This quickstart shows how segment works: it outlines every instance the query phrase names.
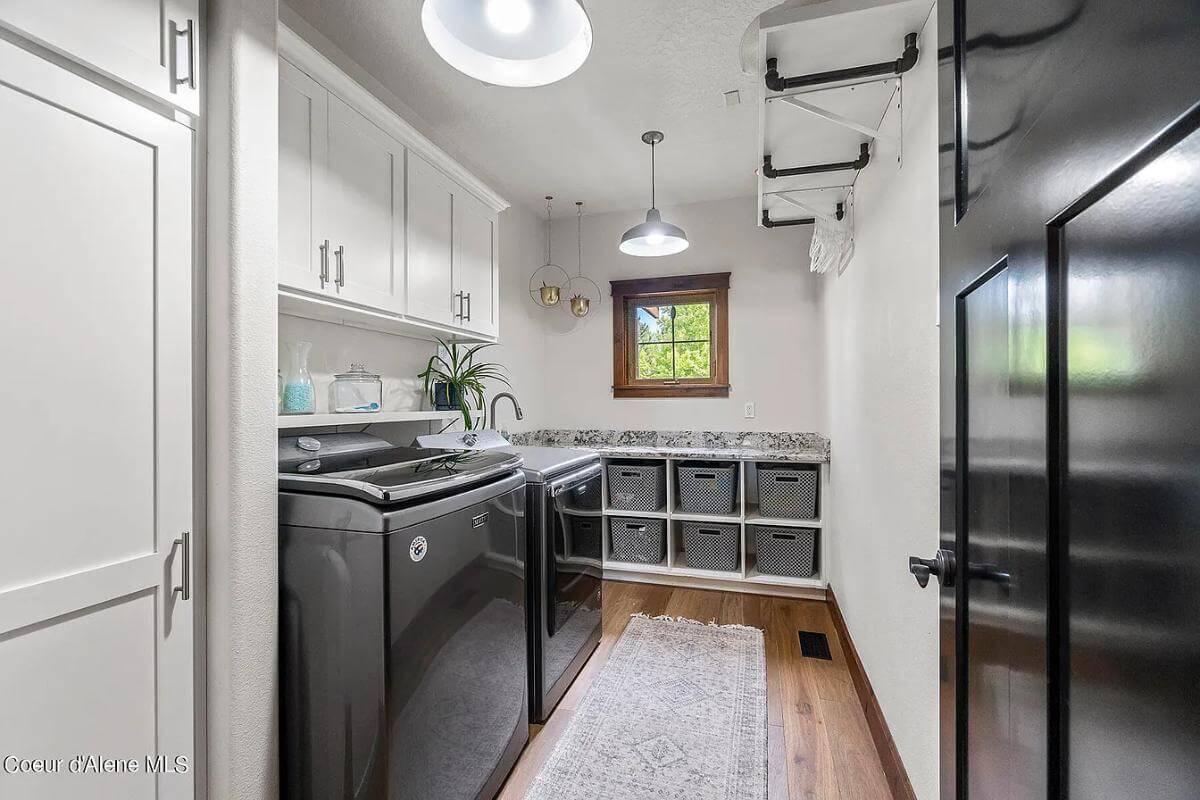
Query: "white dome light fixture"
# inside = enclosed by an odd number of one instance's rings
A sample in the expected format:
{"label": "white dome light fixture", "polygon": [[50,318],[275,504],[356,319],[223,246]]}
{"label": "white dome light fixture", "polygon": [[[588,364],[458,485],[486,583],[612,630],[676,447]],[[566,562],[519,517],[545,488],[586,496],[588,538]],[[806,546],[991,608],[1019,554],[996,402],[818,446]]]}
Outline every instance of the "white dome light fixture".
{"label": "white dome light fixture", "polygon": [[629,255],[644,257],[655,257],[675,254],[686,250],[690,243],[681,227],[662,221],[660,211],[656,208],[654,147],[664,139],[664,133],[657,131],[648,131],[642,135],[642,141],[651,146],[652,201],[644,222],[634,226],[623,234],[619,247],[620,251]]}
{"label": "white dome light fixture", "polygon": [[587,60],[592,44],[592,26],[580,0],[424,0],[421,15],[423,29],[429,43],[442,59],[460,72],[489,84],[513,87],[533,87],[553,83],[573,73]]}

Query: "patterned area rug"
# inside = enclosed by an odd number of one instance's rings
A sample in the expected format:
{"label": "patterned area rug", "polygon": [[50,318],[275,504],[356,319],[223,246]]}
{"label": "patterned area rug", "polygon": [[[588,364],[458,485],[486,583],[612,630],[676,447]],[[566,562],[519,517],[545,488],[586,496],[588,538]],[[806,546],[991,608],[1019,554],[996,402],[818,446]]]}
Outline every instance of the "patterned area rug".
{"label": "patterned area rug", "polygon": [[714,626],[682,619],[632,617],[605,666],[572,718],[565,733],[526,796],[526,800],[764,800],[767,796],[766,773],[767,748],[765,663],[762,631],[740,626]]}

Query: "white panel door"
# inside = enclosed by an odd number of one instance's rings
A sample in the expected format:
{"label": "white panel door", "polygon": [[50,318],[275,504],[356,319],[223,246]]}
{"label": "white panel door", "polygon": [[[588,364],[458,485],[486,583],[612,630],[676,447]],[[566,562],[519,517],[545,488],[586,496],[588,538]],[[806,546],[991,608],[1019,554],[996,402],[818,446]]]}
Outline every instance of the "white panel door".
{"label": "white panel door", "polygon": [[[60,773],[16,774],[0,769],[0,798],[191,798],[193,794],[193,604],[181,591],[190,585],[184,535],[192,526],[192,131],[4,41],[0,41],[0,241],[4,243],[4,288],[0,295],[0,360],[8,377],[0,401],[7,453],[0,469],[0,754],[64,759]],[[70,758],[78,753],[138,761],[138,772],[71,773]]]}
{"label": "white panel door", "polygon": [[311,292],[332,291],[331,252],[333,246],[327,241],[331,233],[321,230],[318,222],[323,216],[324,187],[327,152],[328,92],[306,74],[282,59],[279,68],[279,283],[284,286]]}
{"label": "white panel door", "polygon": [[404,312],[404,147],[334,95],[329,94],[328,156],[325,188],[328,195],[322,200],[326,218],[319,224],[331,241],[330,274],[337,294],[341,299],[396,313]]}
{"label": "white panel door", "polygon": [[454,267],[454,302],[463,304],[462,315],[456,323],[475,333],[492,336],[498,334],[498,296],[497,223],[496,214],[488,207],[461,188],[454,196],[454,232],[455,244]]}
{"label": "white panel door", "polygon": [[408,156],[407,185],[407,312],[410,316],[441,324],[454,324],[459,310],[456,304],[452,311],[454,183],[418,155],[410,152]]}
{"label": "white panel door", "polygon": [[199,114],[199,0],[0,0],[0,23],[130,86],[146,92],[195,114]]}

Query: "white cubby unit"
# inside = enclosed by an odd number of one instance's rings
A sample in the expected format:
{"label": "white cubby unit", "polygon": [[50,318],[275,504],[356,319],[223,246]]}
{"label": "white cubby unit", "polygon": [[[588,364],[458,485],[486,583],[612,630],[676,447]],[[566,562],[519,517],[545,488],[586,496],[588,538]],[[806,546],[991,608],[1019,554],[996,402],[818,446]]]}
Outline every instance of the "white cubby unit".
{"label": "white cubby unit", "polygon": [[[827,569],[824,542],[831,533],[822,519],[828,484],[828,463],[765,458],[743,459],[698,456],[646,455],[604,456],[603,492],[605,525],[602,550],[605,579],[764,594],[825,599],[827,586],[824,576]],[[763,463],[814,468],[817,472],[817,519],[765,518],[759,511],[757,470]],[[736,463],[737,487],[733,512],[728,514],[701,514],[682,511],[679,507],[678,465],[693,465],[699,462]],[[665,462],[667,476],[665,509],[652,512],[629,511],[610,508],[607,465],[625,461]],[[794,577],[764,574],[757,569],[756,532],[760,526],[816,530],[815,569],[813,577]],[[730,572],[688,567],[684,555],[683,522],[737,525],[739,541],[737,569]],[[666,521],[665,557],[659,565],[616,561],[611,556],[610,520],[631,517],[661,519]]]}

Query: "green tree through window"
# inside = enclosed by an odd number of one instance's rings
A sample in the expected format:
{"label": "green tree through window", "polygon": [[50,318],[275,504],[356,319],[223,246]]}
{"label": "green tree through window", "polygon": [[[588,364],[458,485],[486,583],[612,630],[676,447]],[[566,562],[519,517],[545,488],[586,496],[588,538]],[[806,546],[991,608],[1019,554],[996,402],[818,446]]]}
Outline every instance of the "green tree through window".
{"label": "green tree through window", "polygon": [[704,379],[712,377],[711,302],[674,305],[649,305],[636,307],[636,318],[638,331],[637,346],[637,380],[654,380]]}

